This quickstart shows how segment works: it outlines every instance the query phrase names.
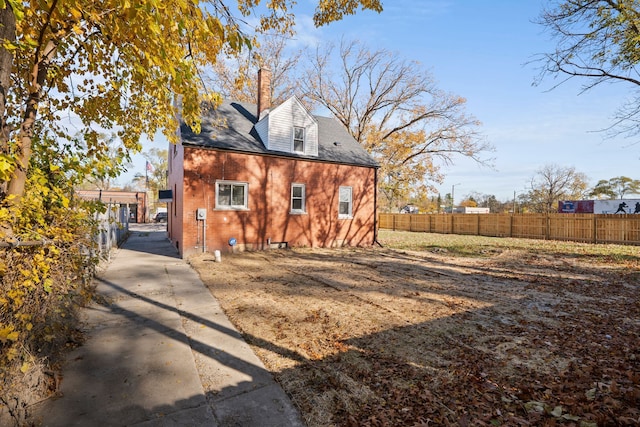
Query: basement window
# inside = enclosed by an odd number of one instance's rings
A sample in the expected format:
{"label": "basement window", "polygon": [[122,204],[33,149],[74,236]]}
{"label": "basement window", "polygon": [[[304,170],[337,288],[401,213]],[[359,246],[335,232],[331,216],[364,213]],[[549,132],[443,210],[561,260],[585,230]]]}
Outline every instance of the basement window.
{"label": "basement window", "polygon": [[244,210],[248,209],[248,183],[231,181],[216,181],[216,204],[214,208],[224,210]]}

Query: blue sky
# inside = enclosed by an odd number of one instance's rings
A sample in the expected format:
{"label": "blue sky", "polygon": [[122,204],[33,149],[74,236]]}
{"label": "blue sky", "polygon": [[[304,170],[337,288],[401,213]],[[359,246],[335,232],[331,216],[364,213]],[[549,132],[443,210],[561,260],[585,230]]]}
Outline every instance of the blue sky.
{"label": "blue sky", "polygon": [[[536,171],[546,164],[574,167],[588,176],[592,185],[599,180],[623,175],[640,180],[640,145],[629,139],[605,139],[605,134],[596,131],[608,127],[617,107],[623,104],[631,86],[609,84],[580,95],[581,81],[570,82],[550,91],[554,80],[548,80],[538,87],[532,85],[537,73],[535,64],[526,65],[539,53],[552,51],[554,44],[540,26],[532,23],[547,2],[531,0],[385,0],[383,13],[362,12],[318,29],[313,27],[310,15],[317,0],[300,0],[294,11],[297,17],[297,35],[294,43],[299,46],[332,41],[339,43],[341,38],[365,41],[371,49],[382,48],[395,52],[404,59],[417,61],[432,74],[439,88],[467,98],[467,111],[482,122],[481,131],[494,148],[494,168],[480,167],[472,161],[460,158],[445,169],[445,181],[438,186],[442,195],[449,193],[455,183],[455,201],[472,192],[495,195],[499,200],[507,201],[513,198],[513,194],[525,192]],[[144,172],[144,161],[135,156],[135,169]]]}

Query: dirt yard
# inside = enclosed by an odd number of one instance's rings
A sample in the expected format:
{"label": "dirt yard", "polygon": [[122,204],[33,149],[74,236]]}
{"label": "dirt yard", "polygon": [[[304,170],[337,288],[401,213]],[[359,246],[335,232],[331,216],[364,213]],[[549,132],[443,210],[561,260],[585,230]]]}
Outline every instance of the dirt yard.
{"label": "dirt yard", "polygon": [[473,256],[462,256],[434,246],[420,252],[395,249],[279,250],[223,256],[223,263],[215,263],[213,255],[205,254],[190,260],[230,318],[302,412],[308,426],[433,426],[532,425],[595,426],[640,425],[640,256],[608,257],[536,250],[533,243],[531,249],[487,246]]}

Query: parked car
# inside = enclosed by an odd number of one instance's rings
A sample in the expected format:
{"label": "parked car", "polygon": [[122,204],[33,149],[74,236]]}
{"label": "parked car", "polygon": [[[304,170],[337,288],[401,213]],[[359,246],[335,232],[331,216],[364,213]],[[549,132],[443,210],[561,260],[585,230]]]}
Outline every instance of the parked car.
{"label": "parked car", "polygon": [[158,223],[167,222],[168,218],[168,213],[166,212],[160,212],[158,213],[157,213],[154,219],[154,222]]}
{"label": "parked car", "polygon": [[400,209],[400,213],[403,214],[415,214],[419,213],[419,209],[417,206],[409,205],[405,205],[404,207]]}

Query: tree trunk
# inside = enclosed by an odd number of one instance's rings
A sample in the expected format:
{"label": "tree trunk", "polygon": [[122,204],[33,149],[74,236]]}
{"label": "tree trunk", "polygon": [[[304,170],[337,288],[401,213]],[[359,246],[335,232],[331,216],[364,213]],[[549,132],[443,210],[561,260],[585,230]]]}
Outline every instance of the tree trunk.
{"label": "tree trunk", "polygon": [[[10,79],[13,65],[13,53],[2,46],[2,41],[15,42],[16,36],[16,27],[15,16],[8,4],[4,9],[0,10],[0,154],[8,154],[9,148],[8,144],[10,131],[7,125],[6,114],[6,101],[11,81]],[[7,189],[7,182],[0,182],[0,201],[2,200]]]}
{"label": "tree trunk", "polygon": [[32,152],[32,140],[34,133],[34,126],[36,122],[37,112],[38,107],[42,94],[42,85],[44,84],[50,63],[56,51],[56,43],[53,41],[49,41],[32,69],[31,77],[29,98],[25,107],[25,111],[14,153],[17,163],[14,175],[10,181],[8,187],[7,195],[13,195],[19,200],[24,194],[29,164]]}
{"label": "tree trunk", "polygon": [[32,145],[33,127],[35,122],[37,105],[37,101],[30,98],[20,131],[19,138],[15,151],[17,162],[13,177],[9,183],[8,187],[7,194],[16,196],[18,199],[23,197],[26,183],[28,167],[32,152],[31,143]]}

